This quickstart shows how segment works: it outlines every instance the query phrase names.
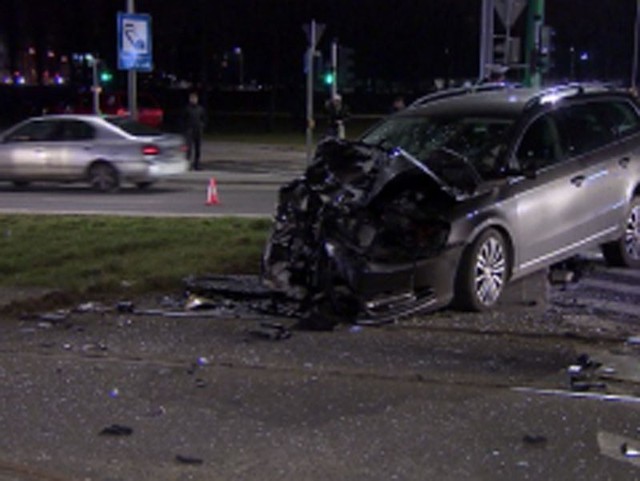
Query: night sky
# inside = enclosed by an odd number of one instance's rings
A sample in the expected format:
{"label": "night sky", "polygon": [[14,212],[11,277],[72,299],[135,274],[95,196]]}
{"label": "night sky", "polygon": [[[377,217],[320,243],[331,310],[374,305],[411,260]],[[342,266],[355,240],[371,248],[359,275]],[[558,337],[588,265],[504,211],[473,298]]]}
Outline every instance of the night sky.
{"label": "night sky", "polygon": [[[246,82],[289,84],[302,79],[302,57],[307,44],[301,26],[313,18],[327,27],[318,49],[328,54],[331,39],[338,38],[339,43],[353,48],[359,78],[406,82],[415,82],[433,77],[472,78],[478,74],[478,44],[481,0],[136,0],[136,11],[152,14],[154,37],[154,60],[156,71],[176,74],[180,78],[192,80],[214,76],[224,54],[238,47],[242,48]],[[570,47],[574,47],[573,67],[584,77],[628,80],[630,75],[636,0],[546,0],[546,22],[556,29],[556,64],[553,74],[559,78],[568,77],[571,65]],[[1,0],[0,5],[0,34],[8,45],[15,47],[31,43],[64,52],[96,52],[114,66],[116,59],[116,11],[125,9],[126,0]],[[588,52],[588,60],[575,60],[583,52]],[[522,27],[524,16],[516,27]]]}

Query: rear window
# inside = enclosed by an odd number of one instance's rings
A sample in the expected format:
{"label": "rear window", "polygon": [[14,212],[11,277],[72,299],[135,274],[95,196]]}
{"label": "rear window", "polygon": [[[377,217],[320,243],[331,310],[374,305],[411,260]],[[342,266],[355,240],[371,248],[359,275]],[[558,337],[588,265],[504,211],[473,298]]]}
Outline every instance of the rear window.
{"label": "rear window", "polygon": [[106,120],[131,135],[138,136],[158,136],[162,135],[162,132],[147,125],[141,124],[129,117],[106,117]]}

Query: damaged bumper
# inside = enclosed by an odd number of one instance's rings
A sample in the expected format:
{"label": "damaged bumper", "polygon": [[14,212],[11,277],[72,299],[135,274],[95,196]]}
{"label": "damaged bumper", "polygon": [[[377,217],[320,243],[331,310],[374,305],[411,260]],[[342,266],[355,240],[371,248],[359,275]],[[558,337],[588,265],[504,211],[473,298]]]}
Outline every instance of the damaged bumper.
{"label": "damaged bumper", "polygon": [[463,247],[447,246],[451,227],[443,215],[457,201],[429,176],[421,175],[412,164],[379,148],[343,141],[330,141],[320,145],[313,163],[302,178],[295,180],[281,189],[274,226],[263,255],[262,278],[266,286],[299,301],[302,311],[321,312],[323,317],[331,317],[329,323],[346,322],[381,323],[418,312],[436,309],[449,303],[452,299],[456,267]]}

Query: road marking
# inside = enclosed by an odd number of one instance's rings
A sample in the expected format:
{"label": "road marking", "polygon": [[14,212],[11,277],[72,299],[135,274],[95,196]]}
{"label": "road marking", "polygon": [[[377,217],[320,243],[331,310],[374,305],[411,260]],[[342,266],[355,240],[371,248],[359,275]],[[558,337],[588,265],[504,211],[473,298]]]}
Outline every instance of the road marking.
{"label": "road marking", "polygon": [[[640,285],[629,285],[620,281],[613,281],[590,278],[587,277],[579,281],[580,284],[588,287],[621,293],[640,296]],[[640,306],[637,310],[640,311]]]}

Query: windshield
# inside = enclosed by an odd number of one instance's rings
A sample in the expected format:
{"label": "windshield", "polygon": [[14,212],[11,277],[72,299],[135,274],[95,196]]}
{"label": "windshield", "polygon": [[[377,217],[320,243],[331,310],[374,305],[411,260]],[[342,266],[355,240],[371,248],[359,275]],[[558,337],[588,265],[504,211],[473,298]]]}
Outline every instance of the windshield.
{"label": "windshield", "polygon": [[389,148],[399,147],[438,172],[438,166],[444,163],[450,168],[454,165],[460,166],[464,164],[469,165],[484,177],[496,171],[497,159],[505,147],[507,130],[514,121],[508,118],[452,116],[399,116],[389,118],[366,134],[362,139],[363,143]]}
{"label": "windshield", "polygon": [[115,116],[113,117],[104,117],[107,121],[123,130],[131,135],[143,137],[150,136],[158,136],[162,135],[162,132],[156,129],[137,122],[130,117]]}

